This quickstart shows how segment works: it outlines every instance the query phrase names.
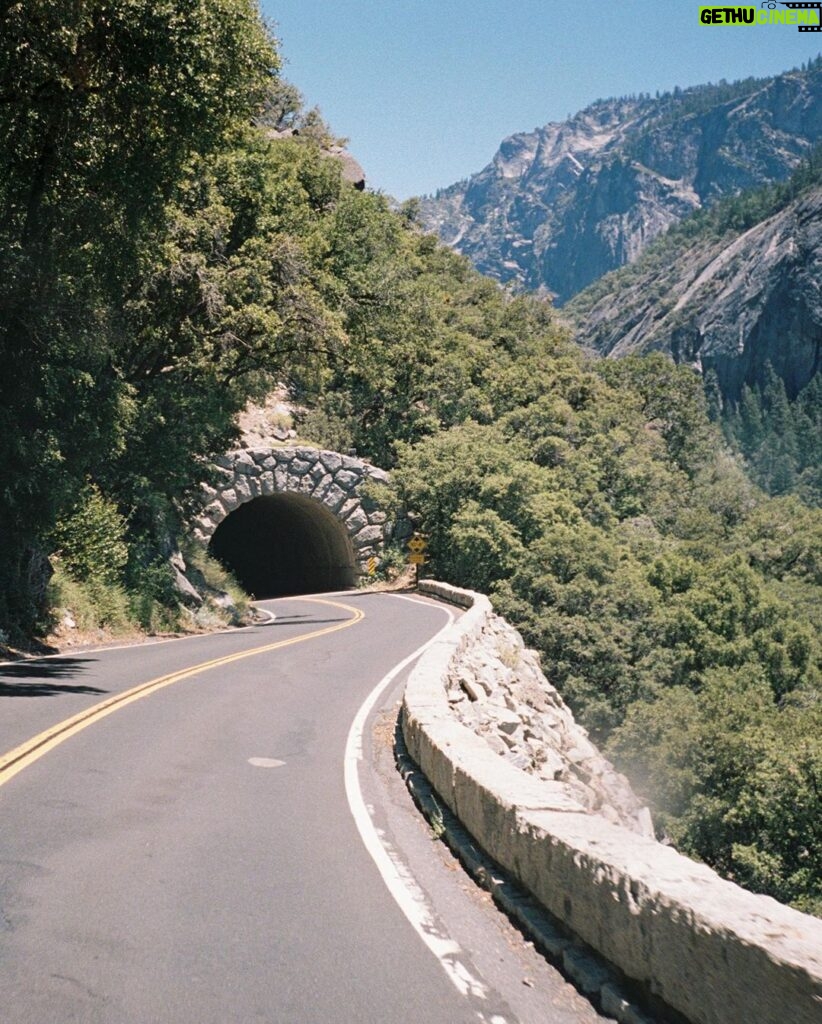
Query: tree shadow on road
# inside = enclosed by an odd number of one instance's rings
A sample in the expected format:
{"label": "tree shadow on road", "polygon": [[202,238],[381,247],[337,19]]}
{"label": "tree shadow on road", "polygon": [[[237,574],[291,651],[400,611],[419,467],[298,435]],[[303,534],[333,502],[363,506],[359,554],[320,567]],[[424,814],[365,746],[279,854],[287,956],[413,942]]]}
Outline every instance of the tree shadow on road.
{"label": "tree shadow on road", "polygon": [[84,671],[85,664],[95,659],[67,658],[46,662],[27,662],[3,667],[0,671],[0,697],[35,697],[52,696],[60,694],[105,694],[107,690],[75,683],[60,681]]}

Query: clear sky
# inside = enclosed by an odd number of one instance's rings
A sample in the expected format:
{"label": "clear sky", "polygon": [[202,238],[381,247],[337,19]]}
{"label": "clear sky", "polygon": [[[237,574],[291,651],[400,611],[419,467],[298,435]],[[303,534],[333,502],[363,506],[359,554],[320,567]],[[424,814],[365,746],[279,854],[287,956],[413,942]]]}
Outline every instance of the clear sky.
{"label": "clear sky", "polygon": [[822,52],[822,33],[802,33],[790,25],[704,26],[699,23],[699,4],[724,5],[715,0],[395,0],[261,0],[262,11],[273,24],[285,60],[284,75],[302,91],[309,106],[318,105],[334,133],[349,138],[349,148],[366,170],[368,185],[402,199],[442,188],[485,167],[505,136],[559,120],[600,98],[755,76],[767,76],[798,65]]}

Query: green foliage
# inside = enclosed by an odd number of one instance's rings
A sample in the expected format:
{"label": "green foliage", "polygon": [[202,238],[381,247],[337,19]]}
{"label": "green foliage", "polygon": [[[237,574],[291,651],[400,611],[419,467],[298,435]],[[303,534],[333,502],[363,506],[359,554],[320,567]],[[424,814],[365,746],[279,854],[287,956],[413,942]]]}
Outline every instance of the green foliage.
{"label": "green foliage", "polygon": [[[98,470],[126,451],[137,416],[146,419],[141,400],[147,372],[131,362],[130,299],[143,289],[167,242],[168,206],[190,178],[192,163],[223,151],[232,132],[257,110],[278,60],[251,0],[196,0],[182,6],[172,0],[137,0],[113,5],[99,2],[69,5],[33,0],[4,6],[0,22],[0,303],[4,311],[0,334],[3,386],[0,398],[0,460],[4,467],[0,523],[0,621],[31,626],[32,609],[17,553],[36,546],[76,502],[87,478],[95,479],[113,499],[118,488]],[[165,336],[181,327],[163,320],[159,312],[151,333]],[[120,502],[130,512],[130,494]]]}
{"label": "green foliage", "polygon": [[255,120],[257,125],[283,133],[290,133],[327,145],[345,141],[335,139],[323,119],[318,108],[305,109],[303,96],[293,84],[279,78],[273,81],[267,89],[262,109]]}
{"label": "green foliage", "polygon": [[77,582],[91,581],[114,586],[122,581],[124,568],[128,559],[128,548],[125,541],[126,524],[113,502],[105,498],[96,485],[90,484],[82,492],[79,500],[66,517],[58,521],[51,534],[51,542],[61,563],[69,575]]}
{"label": "green foliage", "polygon": [[351,420],[351,405],[345,394],[333,393],[327,396],[322,406],[308,410],[299,417],[299,434],[320,447],[333,451],[346,452],[353,448],[355,432]]}
{"label": "green foliage", "polygon": [[604,362],[601,371],[606,379],[617,385],[627,386],[640,396],[642,403],[642,412],[649,424],[659,431],[665,442],[670,460],[691,477],[709,458],[715,447],[715,434],[707,422],[707,407],[701,380],[689,367],[675,365],[660,353],[654,353],[646,357],[630,356],[624,359]]}
{"label": "green foliage", "polygon": [[739,403],[724,410],[723,427],[728,440],[744,457],[752,478],[771,495],[797,493],[809,504],[822,506],[822,375],[817,373],[791,402],[788,397],[784,383],[768,364],[762,385],[743,388]]}
{"label": "green foliage", "polygon": [[489,591],[495,582],[512,572],[524,550],[519,532],[497,512],[474,501],[469,500],[457,511],[451,523],[447,537],[454,573],[466,581],[467,586],[480,590]]}
{"label": "green foliage", "polygon": [[241,588],[232,574],[218,561],[199,545],[184,541],[182,548],[188,572],[195,578],[208,599],[214,596],[227,594],[233,603],[232,619],[234,625],[246,620],[251,610],[251,602],[248,596]]}
{"label": "green foliage", "polygon": [[345,343],[327,348],[329,377],[318,387],[304,381],[300,396],[309,406],[322,408],[323,420],[311,413],[304,428],[343,439],[387,466],[393,465],[395,443],[414,441],[437,432],[441,427],[468,421],[488,422],[507,400],[496,377],[531,351],[536,370],[541,349],[558,342],[560,336],[548,307],[532,299],[511,300],[471,269],[465,260],[441,248],[430,237],[419,235],[405,219],[392,212],[383,198],[351,191],[342,194],[323,224],[325,270],[333,279],[325,300],[337,311]]}
{"label": "green foliage", "polygon": [[[697,375],[660,357],[591,363],[573,346],[547,303],[526,295],[513,299],[415,227],[413,207],[394,212],[385,198],[351,189],[324,148],[329,131],[289,85],[271,78],[279,60],[250,0],[201,0],[60,5],[34,0],[6,6],[0,18],[0,357],[4,370],[0,412],[0,629],[31,627],[35,611],[27,571],[37,550],[61,551],[51,599],[95,628],[135,619],[152,630],[213,625],[220,613],[210,601],[194,614],[179,608],[167,559],[211,456],[234,442],[234,414],[282,380],[307,410],[299,429],[336,448],[354,447],[394,471],[394,496],[429,536],[432,574],[491,592],[498,608],[520,627],[579,716],[648,793],[660,823],[681,847],[755,888],[810,909],[819,908],[819,754],[820,513],[802,502],[819,494],[819,379],[791,403],[775,375],[728,414],[724,426],[772,498],[756,489],[721,443],[717,394],[707,403]],[[734,231],[788,195],[777,191],[719,208],[707,230]],[[185,551],[202,590],[237,592],[209,561]],[[710,96],[696,91],[671,95],[671,107],[742,96],[751,83],[719,84]],[[672,231],[642,258],[655,261],[657,290],[676,236]],[[273,138],[271,131],[297,127],[299,136]],[[674,230],[701,231],[706,219]]]}
{"label": "green foliage", "polygon": [[659,827],[684,851],[706,860],[726,875],[755,891],[764,892],[809,912],[822,913],[822,862],[819,825],[822,809],[822,716],[818,699],[810,708],[775,708],[770,687],[762,674],[746,666],[733,670],[710,670],[698,692],[677,688],[664,690],[651,702],[634,703],[612,740],[610,750],[628,768],[634,779],[655,802]]}
{"label": "green foliage", "polygon": [[[495,604],[540,652],[547,673],[580,718],[653,804],[658,826],[684,850],[753,888],[812,910],[819,909],[820,869],[813,844],[820,807],[817,780],[820,683],[820,515],[794,498],[766,499],[723,449],[710,419],[698,376],[657,356],[591,364],[553,339],[536,350],[527,347],[510,365],[501,358],[485,377],[497,418],[490,423],[462,422],[412,444],[398,445],[394,487],[430,537],[431,573],[493,594]],[[777,807],[779,786],[796,795],[792,808]]]}
{"label": "green foliage", "polygon": [[49,624],[50,628],[59,627],[62,616],[69,615],[78,630],[84,634],[123,635],[134,632],[135,616],[131,600],[123,587],[115,583],[107,582],[97,577],[78,579],[65,570],[59,559],[55,559],[53,576],[48,587],[48,602],[52,620]]}
{"label": "green foliage", "polygon": [[728,818],[739,837],[732,845],[731,873],[740,883],[757,891],[766,892],[807,912],[822,916],[822,799],[819,794],[822,777],[822,709],[818,703],[813,707],[800,710],[789,708],[773,719],[762,741],[762,757],[752,767],[736,808],[729,809]]}

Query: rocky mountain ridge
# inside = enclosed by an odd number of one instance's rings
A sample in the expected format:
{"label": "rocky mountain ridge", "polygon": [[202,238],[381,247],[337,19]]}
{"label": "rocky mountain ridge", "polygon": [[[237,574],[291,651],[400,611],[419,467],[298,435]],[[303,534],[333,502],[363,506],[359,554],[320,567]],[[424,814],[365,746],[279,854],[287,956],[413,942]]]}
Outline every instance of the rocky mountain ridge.
{"label": "rocky mountain ridge", "polygon": [[816,173],[817,181],[783,206],[747,228],[719,231],[709,222],[689,238],[681,231],[657,242],[633,265],[607,276],[576,297],[563,311],[577,332],[577,340],[600,355],[615,357],[661,350],[703,372],[714,370],[723,394],[737,400],[744,384],[762,383],[769,363],[784,381],[789,395],[796,395],[819,370],[822,359],[822,179],[822,173]]}
{"label": "rocky mountain ridge", "polygon": [[704,86],[667,94],[598,101],[566,121],[507,137],[488,166],[470,178],[420,201],[420,224],[473,261],[479,270],[514,288],[545,291],[560,304],[605,273],[634,260],[654,238],[690,214],[724,196],[787,178],[822,137],[822,57],[803,70],[796,70],[768,79]]}

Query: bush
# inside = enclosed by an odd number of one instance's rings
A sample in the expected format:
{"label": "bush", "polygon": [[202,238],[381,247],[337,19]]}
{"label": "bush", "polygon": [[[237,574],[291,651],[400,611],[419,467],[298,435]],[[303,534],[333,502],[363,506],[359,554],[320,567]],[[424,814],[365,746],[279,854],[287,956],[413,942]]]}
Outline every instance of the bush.
{"label": "bush", "polygon": [[77,582],[93,582],[103,587],[118,585],[122,580],[123,570],[128,560],[128,549],[125,541],[126,523],[113,502],[106,498],[94,483],[86,485],[79,499],[66,516],[59,520],[51,534],[51,541],[66,573]]}
{"label": "bush", "polygon": [[50,610],[51,628],[58,626],[64,614],[69,612],[80,632],[93,632],[101,630],[116,635],[134,632],[136,628],[131,601],[125,590],[117,584],[103,582],[98,577],[80,581],[73,577],[61,560],[55,559],[55,571],[47,589],[47,602]]}
{"label": "bush", "polygon": [[183,544],[182,549],[188,573],[195,585],[202,591],[206,591],[206,606],[198,611],[196,618],[198,625],[204,626],[208,617],[206,607],[226,620],[226,610],[217,608],[212,598],[226,593],[234,605],[228,616],[234,626],[248,621],[252,607],[249,595],[244,591],[231,572],[212,556],[201,545],[190,542]]}

